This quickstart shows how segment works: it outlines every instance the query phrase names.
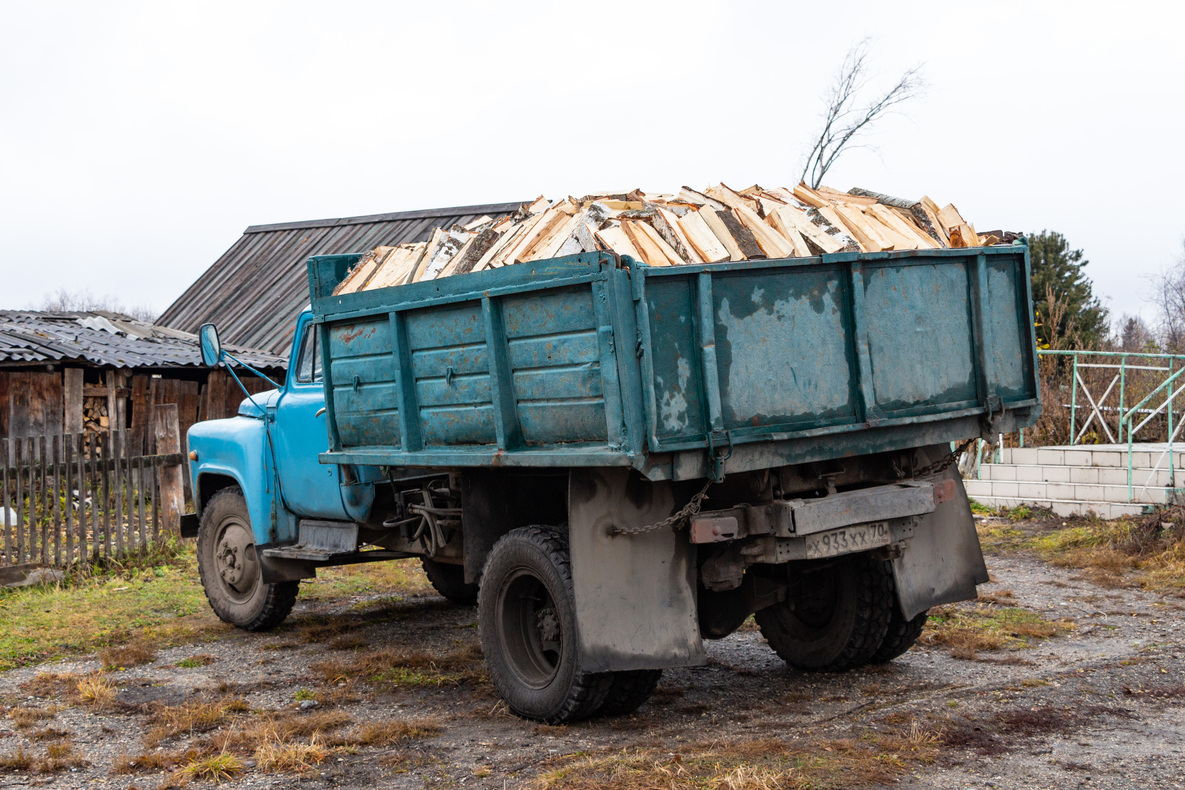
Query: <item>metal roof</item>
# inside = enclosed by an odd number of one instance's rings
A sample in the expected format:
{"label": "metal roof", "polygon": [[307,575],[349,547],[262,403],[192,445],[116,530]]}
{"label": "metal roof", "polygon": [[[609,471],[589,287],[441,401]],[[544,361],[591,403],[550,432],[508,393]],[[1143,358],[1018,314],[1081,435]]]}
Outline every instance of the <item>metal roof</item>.
{"label": "metal roof", "polygon": [[313,255],[364,252],[379,246],[427,240],[434,228],[468,223],[483,215],[497,217],[513,213],[522,203],[501,203],[253,226],[160,316],[156,325],[195,333],[204,322],[215,322],[224,341],[288,356],[296,317],[309,303],[306,261]]}
{"label": "metal roof", "polygon": [[[70,312],[0,311],[0,367],[61,362],[70,362],[117,368],[158,368],[199,367],[203,365],[196,335],[136,320],[122,314],[105,311]],[[251,366],[274,369],[286,367],[286,359],[263,352],[225,345],[234,355]]]}

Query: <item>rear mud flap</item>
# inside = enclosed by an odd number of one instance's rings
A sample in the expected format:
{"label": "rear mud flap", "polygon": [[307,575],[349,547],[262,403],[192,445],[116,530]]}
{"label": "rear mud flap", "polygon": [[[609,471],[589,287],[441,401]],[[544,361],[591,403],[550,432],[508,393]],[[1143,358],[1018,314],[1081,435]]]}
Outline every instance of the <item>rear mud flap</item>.
{"label": "rear mud flap", "polygon": [[569,496],[570,550],[583,668],[593,672],[662,668],[703,664],[706,660],[697,621],[694,547],[685,534],[667,527],[639,535],[614,535],[613,528],[640,526],[663,520],[678,508],[671,483],[650,483],[628,469],[576,469],[570,473]]}
{"label": "rear mud flap", "polygon": [[938,476],[928,479],[937,485],[944,481],[954,481],[955,491],[953,496],[937,505],[933,513],[922,516],[912,538],[906,542],[902,555],[893,561],[893,572],[902,613],[907,620],[936,605],[976,599],[976,586],[989,580],[968,498],[957,468],[953,466]]}

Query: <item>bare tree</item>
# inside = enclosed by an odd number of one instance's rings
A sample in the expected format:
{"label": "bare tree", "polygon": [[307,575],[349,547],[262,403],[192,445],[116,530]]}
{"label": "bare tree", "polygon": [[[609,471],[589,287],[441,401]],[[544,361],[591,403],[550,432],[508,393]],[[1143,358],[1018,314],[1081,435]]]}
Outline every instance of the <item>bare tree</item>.
{"label": "bare tree", "polygon": [[1185,253],[1175,263],[1151,278],[1154,290],[1154,297],[1158,320],[1157,329],[1161,345],[1167,353],[1182,353],[1185,349]]}
{"label": "bare tree", "polygon": [[816,189],[832,165],[847,150],[877,121],[893,108],[924,93],[926,85],[919,66],[905,71],[893,86],[867,103],[862,103],[863,96],[869,93],[870,67],[868,60],[872,42],[866,38],[854,45],[848,52],[826,97],[827,103],[823,127],[806,160],[801,179]]}
{"label": "bare tree", "polygon": [[70,291],[65,288],[60,288],[54,293],[45,295],[38,309],[46,311],[72,312],[79,311],[106,311],[124,314],[143,321],[152,322],[157,316],[157,312],[150,304],[142,304],[128,308],[116,297],[110,294],[96,296],[88,289]]}

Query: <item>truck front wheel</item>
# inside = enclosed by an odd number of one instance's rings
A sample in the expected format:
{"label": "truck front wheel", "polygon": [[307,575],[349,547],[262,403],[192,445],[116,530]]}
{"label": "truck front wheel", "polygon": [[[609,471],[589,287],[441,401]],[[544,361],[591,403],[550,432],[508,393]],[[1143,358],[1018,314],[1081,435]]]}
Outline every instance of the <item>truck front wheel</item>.
{"label": "truck front wheel", "polygon": [[811,672],[840,672],[868,663],[884,641],[888,628],[893,600],[892,579],[885,563],[863,554],[855,554],[817,565],[800,573],[790,587],[786,600],[757,612],[755,618],[762,634],[780,657],[795,669]]}
{"label": "truck front wheel", "polygon": [[589,716],[602,705],[611,685],[612,674],[584,672],[581,663],[568,545],[563,534],[540,527],[524,527],[509,532],[496,543],[487,559],[480,586],[478,621],[482,648],[493,683],[512,711],[521,716],[550,723],[564,723]]}
{"label": "truck front wheel", "polygon": [[198,534],[197,551],[201,582],[212,609],[220,619],[248,632],[267,630],[281,623],[291,611],[296,599],[299,582],[294,581],[266,584],[263,580],[247,505],[239,488],[233,487],[220,490],[204,506]]}

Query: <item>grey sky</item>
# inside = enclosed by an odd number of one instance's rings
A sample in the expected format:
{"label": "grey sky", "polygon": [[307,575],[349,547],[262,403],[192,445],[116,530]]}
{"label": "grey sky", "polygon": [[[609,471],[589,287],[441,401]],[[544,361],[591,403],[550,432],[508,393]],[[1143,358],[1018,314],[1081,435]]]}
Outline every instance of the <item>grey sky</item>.
{"label": "grey sky", "polygon": [[1148,289],[1145,277],[1181,257],[1185,225],[1185,160],[1180,153],[1185,7],[1178,3],[676,3],[126,2],[0,2],[0,308],[33,306],[57,288],[87,289],[162,310],[252,224],[634,188],[662,192],[723,181],[733,186],[794,184],[822,109],[821,96],[847,49],[861,37],[874,36],[873,61],[887,79],[924,62],[929,93],[875,129],[871,149],[854,150],[834,168],[825,183],[953,203],[980,229],[1059,230],[1092,261],[1087,271],[1114,313],[1137,312]]}

